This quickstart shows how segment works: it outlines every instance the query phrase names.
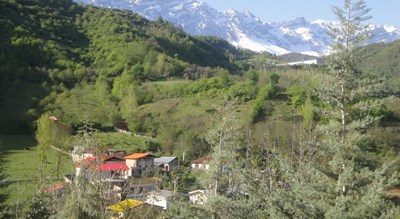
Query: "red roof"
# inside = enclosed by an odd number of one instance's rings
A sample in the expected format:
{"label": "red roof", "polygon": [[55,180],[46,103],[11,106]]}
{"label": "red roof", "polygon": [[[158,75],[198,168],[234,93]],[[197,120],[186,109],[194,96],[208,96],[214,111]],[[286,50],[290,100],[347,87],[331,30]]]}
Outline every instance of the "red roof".
{"label": "red roof", "polygon": [[206,156],[203,157],[201,157],[195,160],[191,161],[191,163],[198,164],[203,164],[205,160],[206,161],[210,160],[211,159]]}
{"label": "red roof", "polygon": [[130,155],[124,157],[124,159],[138,159],[146,157],[154,157],[156,156],[149,154],[151,153],[146,152],[144,153],[134,153]]}
{"label": "red roof", "polygon": [[91,156],[86,158],[84,161],[85,164],[90,165],[93,161],[97,159],[98,161],[102,162],[110,160],[114,158],[116,158],[118,160],[124,160],[122,159],[112,155],[102,155],[97,157],[95,156]]}
{"label": "red roof", "polygon": [[124,163],[111,163],[107,164],[101,164],[99,167],[100,171],[112,171],[123,170],[127,170],[129,169],[127,165]]}
{"label": "red roof", "polygon": [[56,184],[55,186],[45,189],[45,192],[51,192],[64,188],[64,186],[60,184]]}
{"label": "red roof", "polygon": [[93,162],[96,158],[95,156],[90,156],[86,158],[85,161],[85,162],[89,162],[89,163]]}

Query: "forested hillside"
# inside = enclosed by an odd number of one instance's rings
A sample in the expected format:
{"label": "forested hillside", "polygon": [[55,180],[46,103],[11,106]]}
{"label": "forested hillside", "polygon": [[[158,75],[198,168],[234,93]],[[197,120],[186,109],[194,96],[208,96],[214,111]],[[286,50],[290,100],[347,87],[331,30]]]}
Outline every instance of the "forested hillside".
{"label": "forested hillside", "polygon": [[387,43],[373,44],[362,48],[365,58],[360,64],[360,68],[361,68],[363,72],[383,78],[388,81],[388,83],[393,90],[399,95],[400,73],[400,39],[391,43]]}
{"label": "forested hillside", "polygon": [[[4,133],[28,132],[32,131],[32,122],[45,110],[56,110],[63,106],[53,105],[57,95],[63,93],[74,98],[74,92],[87,92],[87,96],[102,94],[101,101],[96,98],[97,106],[110,106],[110,108],[95,111],[108,111],[111,115],[92,115],[109,126],[118,115],[118,109],[111,106],[117,104],[115,100],[117,93],[116,88],[113,96],[108,92],[114,87],[118,87],[119,78],[127,79],[126,83],[134,82],[138,84],[145,81],[163,80],[174,77],[192,79],[218,74],[223,69],[234,70],[238,68],[232,61],[243,58],[247,54],[237,50],[225,41],[212,37],[192,37],[160,19],[152,22],[130,12],[78,6],[70,1],[1,1],[0,13],[1,31],[0,39],[1,87],[1,124],[9,124],[1,128]],[[84,100],[75,104],[84,104]],[[75,88],[72,93],[68,91]]]}

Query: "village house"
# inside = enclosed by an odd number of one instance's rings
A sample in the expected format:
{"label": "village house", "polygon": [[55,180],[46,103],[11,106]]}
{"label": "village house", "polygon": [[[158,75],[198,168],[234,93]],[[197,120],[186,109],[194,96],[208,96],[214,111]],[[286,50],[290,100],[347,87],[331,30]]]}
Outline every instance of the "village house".
{"label": "village house", "polygon": [[154,177],[149,177],[145,178],[129,178],[126,182],[123,188],[121,188],[123,195],[124,196],[128,198],[139,200],[146,200],[147,194],[147,193],[152,191],[159,190],[161,182],[162,181],[158,178]]}
{"label": "village house", "polygon": [[158,191],[153,191],[148,193],[145,203],[160,207],[166,210],[171,203],[176,196],[177,198],[177,194],[171,191],[165,190],[156,190]]}
{"label": "village house", "polygon": [[190,162],[192,163],[190,164],[192,169],[207,170],[209,169],[209,165],[208,163],[210,159],[206,156],[202,156],[204,157],[201,157]]}
{"label": "village house", "polygon": [[74,163],[79,163],[83,161],[89,157],[93,157],[94,155],[93,151],[89,149],[79,146],[74,146],[74,148],[71,152],[72,159]]}
{"label": "village house", "polygon": [[77,177],[83,170],[88,178],[88,179],[92,179],[94,173],[97,172],[101,179],[128,179],[128,172],[129,168],[126,164],[124,159],[116,157],[112,155],[103,155],[96,157],[94,156],[88,157],[80,164],[75,164],[76,173]]}
{"label": "village house", "polygon": [[177,157],[160,157],[154,159],[154,165],[160,169],[158,170],[166,171],[164,172],[169,172],[174,170],[178,168],[179,168],[179,161]]}
{"label": "village house", "polygon": [[149,154],[151,153],[145,152],[147,153],[135,153],[125,156],[124,158],[129,169],[128,172],[128,176],[131,177],[138,177],[142,176],[143,172],[146,171],[154,171],[154,160],[156,156]]}
{"label": "village house", "polygon": [[189,202],[193,204],[198,204],[202,205],[206,202],[208,197],[207,195],[207,191],[205,190],[196,190],[188,193],[189,197]]}

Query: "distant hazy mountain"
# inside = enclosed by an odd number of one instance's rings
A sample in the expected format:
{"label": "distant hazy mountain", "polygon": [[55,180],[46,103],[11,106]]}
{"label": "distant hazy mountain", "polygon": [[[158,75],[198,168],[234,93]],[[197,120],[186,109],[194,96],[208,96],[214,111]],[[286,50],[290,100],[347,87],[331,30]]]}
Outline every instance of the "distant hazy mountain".
{"label": "distant hazy mountain", "polygon": [[[335,23],[328,21],[319,20],[311,22],[302,17],[289,21],[269,23],[264,23],[250,12],[239,12],[231,9],[225,12],[220,12],[207,4],[199,0],[90,0],[75,0],[76,2],[109,8],[126,9],[138,13],[151,20],[155,20],[161,16],[163,19],[173,23],[187,32],[194,35],[213,35],[225,39],[235,46],[249,49],[255,51],[265,51],[279,55],[293,52],[314,55],[320,55],[328,53],[330,49],[330,38],[327,34],[327,25]],[[373,36],[369,43],[386,42],[390,42],[400,38],[400,31],[398,27],[386,25],[375,25],[371,24],[370,29]]]}

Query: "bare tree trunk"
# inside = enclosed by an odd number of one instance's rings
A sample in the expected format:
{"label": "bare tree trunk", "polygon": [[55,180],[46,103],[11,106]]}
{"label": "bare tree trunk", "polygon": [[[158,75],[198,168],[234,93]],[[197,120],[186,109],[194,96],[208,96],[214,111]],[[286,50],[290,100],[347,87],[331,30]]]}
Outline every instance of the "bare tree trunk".
{"label": "bare tree trunk", "polygon": [[341,113],[341,124],[342,126],[341,133],[342,142],[343,144],[346,137],[346,127],[347,123],[346,119],[346,115],[345,92],[345,88],[344,81],[342,81],[340,85],[340,89],[341,89],[340,93],[339,106]]}

